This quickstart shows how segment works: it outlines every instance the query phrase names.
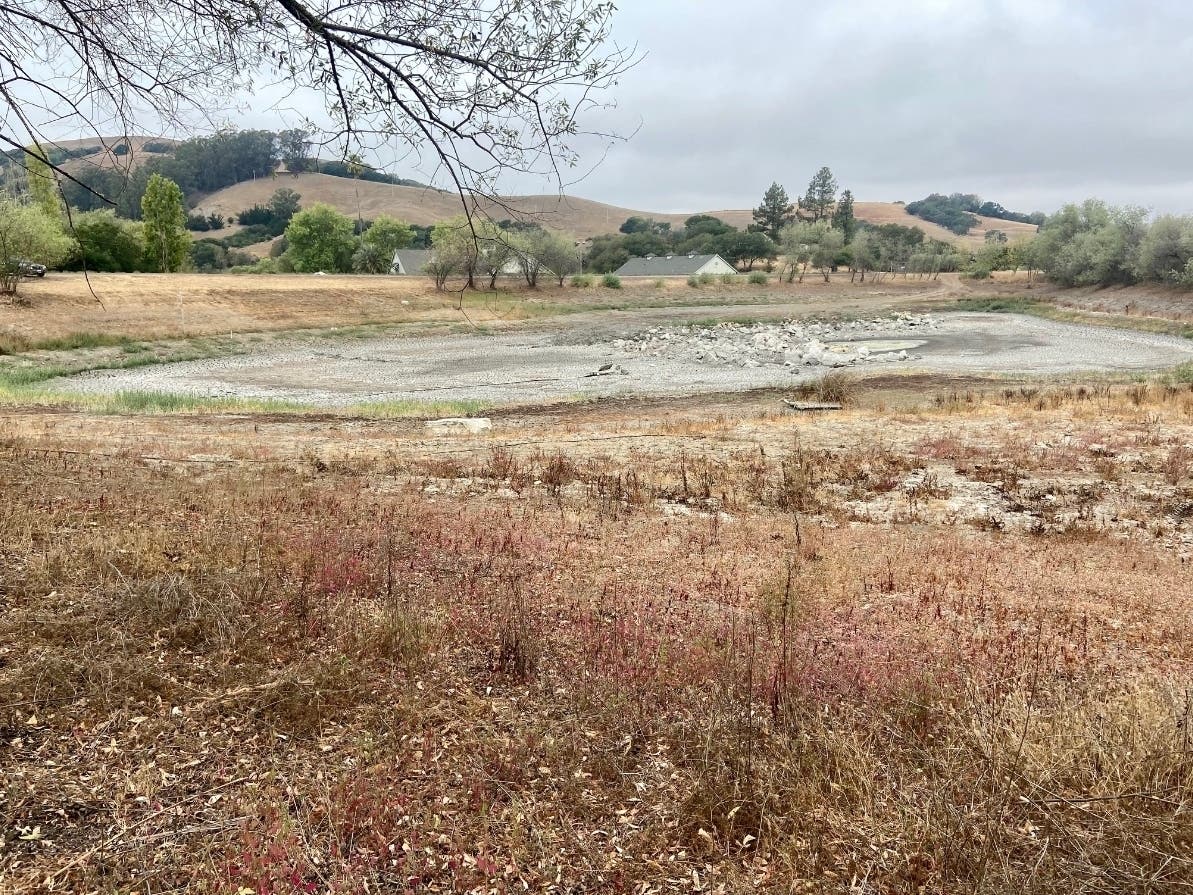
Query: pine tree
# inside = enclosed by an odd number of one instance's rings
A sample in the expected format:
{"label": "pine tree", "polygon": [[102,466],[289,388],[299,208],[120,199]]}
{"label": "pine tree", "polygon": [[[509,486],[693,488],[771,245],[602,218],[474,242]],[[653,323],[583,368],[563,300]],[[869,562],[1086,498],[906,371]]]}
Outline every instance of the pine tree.
{"label": "pine tree", "polygon": [[801,219],[816,222],[831,217],[836,200],[836,193],[838,185],[830,169],[826,166],[821,168],[810,182],[805,196],[799,200],[799,215]]}
{"label": "pine tree", "polygon": [[773,240],[777,240],[783,227],[792,221],[794,216],[794,209],[784,188],[775,181],[765,192],[761,205],[752,211],[754,222],[753,229],[766,233]]}
{"label": "pine tree", "polygon": [[832,227],[842,232],[846,244],[851,243],[856,232],[858,224],[854,212],[854,199],[851,190],[845,190],[841,195],[832,216]]}

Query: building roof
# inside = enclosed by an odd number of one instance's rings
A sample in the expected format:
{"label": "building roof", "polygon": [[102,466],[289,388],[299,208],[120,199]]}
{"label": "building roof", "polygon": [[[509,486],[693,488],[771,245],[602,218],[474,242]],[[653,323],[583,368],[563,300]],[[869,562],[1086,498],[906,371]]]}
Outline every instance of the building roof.
{"label": "building roof", "polygon": [[724,261],[718,254],[674,254],[631,258],[614,273],[619,276],[681,276],[694,274],[715,258]]}
{"label": "building roof", "polygon": [[433,260],[434,254],[433,250],[423,249],[408,249],[404,248],[396,250],[392,265],[396,271],[399,258],[403,269],[406,274],[420,274],[424,272],[427,264]]}

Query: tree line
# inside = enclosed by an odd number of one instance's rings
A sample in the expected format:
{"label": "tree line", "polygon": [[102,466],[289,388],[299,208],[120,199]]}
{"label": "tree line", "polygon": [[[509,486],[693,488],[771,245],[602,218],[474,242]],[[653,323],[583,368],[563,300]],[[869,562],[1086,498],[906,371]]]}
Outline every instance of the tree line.
{"label": "tree line", "polygon": [[1048,219],[1029,246],[1034,266],[1062,286],[1102,286],[1159,283],[1193,289],[1193,216],[1163,215],[1150,220],[1146,209],[1132,206],[1112,206],[1098,199],[1088,199],[1084,203],[1067,205]]}
{"label": "tree line", "polygon": [[[173,143],[150,141],[143,147],[152,157],[135,166],[80,166],[70,172],[73,179],[60,178],[65,200],[71,207],[84,211],[112,208],[121,217],[136,220],[140,218],[140,200],[151,177],[155,174],[168,178],[180,186],[188,203],[193,205],[201,196],[238,183],[262,177],[276,177],[280,166],[293,173],[312,171],[333,176],[399,185],[425,187],[420,181],[397,177],[373,168],[357,158],[340,161],[326,161],[311,157],[310,133],[297,129],[279,131],[257,130],[232,130]],[[103,147],[96,146],[70,150],[45,150],[51,165],[100,151]]]}
{"label": "tree line", "polygon": [[923,199],[909,203],[904,207],[908,213],[945,228],[958,235],[964,235],[980,223],[978,215],[1029,224],[1042,225],[1046,216],[1041,212],[1026,214],[1009,211],[996,202],[984,201],[977,195],[956,193],[949,195],[934,193]]}

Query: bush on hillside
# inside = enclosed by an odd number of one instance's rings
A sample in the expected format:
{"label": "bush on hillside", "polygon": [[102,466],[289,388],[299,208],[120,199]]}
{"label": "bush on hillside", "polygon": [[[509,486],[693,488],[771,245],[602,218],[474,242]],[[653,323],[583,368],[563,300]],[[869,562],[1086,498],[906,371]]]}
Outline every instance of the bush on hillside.
{"label": "bush on hillside", "polygon": [[228,247],[241,248],[269,240],[274,236],[269,226],[257,224],[245,227],[224,239],[223,241]]}

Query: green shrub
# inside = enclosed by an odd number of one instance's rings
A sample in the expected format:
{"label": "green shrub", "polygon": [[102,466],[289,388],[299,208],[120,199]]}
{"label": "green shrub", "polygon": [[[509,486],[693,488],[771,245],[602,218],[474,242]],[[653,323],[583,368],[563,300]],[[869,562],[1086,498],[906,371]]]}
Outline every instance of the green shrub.
{"label": "green shrub", "polygon": [[610,273],[604,275],[602,279],[602,284],[605,288],[616,289],[621,289],[621,279],[615,274]]}
{"label": "green shrub", "polygon": [[732,285],[736,280],[736,276],[732,274],[722,274],[720,278],[721,283],[725,285]]}
{"label": "green shrub", "polygon": [[770,281],[766,273],[759,271],[751,272],[748,278],[748,282],[752,285],[765,285]]}
{"label": "green shrub", "polygon": [[655,280],[653,284],[654,288],[661,289],[665,288],[665,281],[661,278]]}
{"label": "green shrub", "polygon": [[978,266],[968,272],[967,276],[972,279],[984,280],[991,277],[991,271],[988,267],[982,266]]}
{"label": "green shrub", "polygon": [[700,285],[710,285],[714,283],[715,279],[713,275],[709,273],[703,273],[699,275],[699,281]]}
{"label": "green shrub", "polygon": [[225,238],[223,243],[232,248],[241,248],[272,239],[275,234],[271,233],[269,227],[262,225],[249,225]]}
{"label": "green shrub", "polygon": [[590,288],[593,284],[593,278],[591,275],[583,274],[576,274],[571,279],[571,286],[575,288]]}
{"label": "green shrub", "polygon": [[694,288],[699,288],[700,284],[700,280],[694,275],[688,277],[687,284],[688,286]]}

